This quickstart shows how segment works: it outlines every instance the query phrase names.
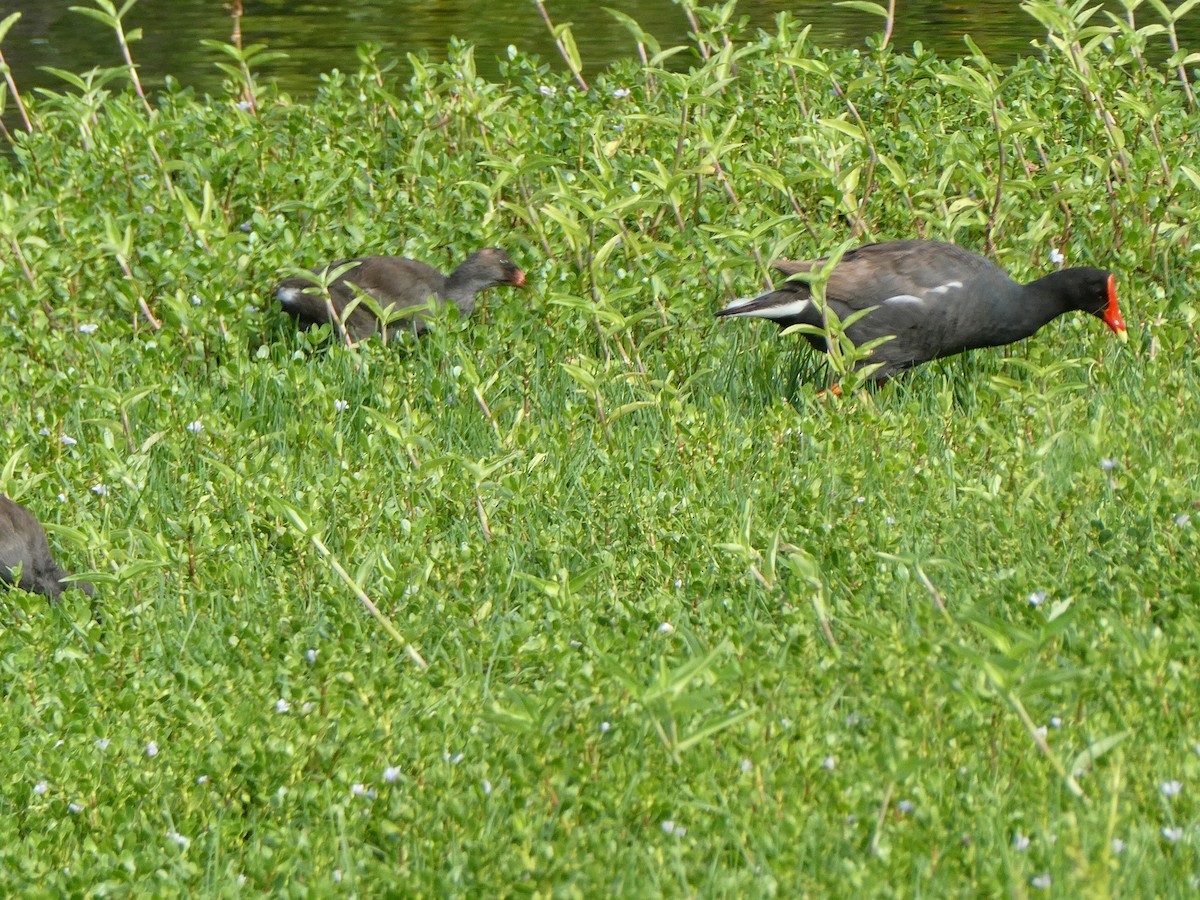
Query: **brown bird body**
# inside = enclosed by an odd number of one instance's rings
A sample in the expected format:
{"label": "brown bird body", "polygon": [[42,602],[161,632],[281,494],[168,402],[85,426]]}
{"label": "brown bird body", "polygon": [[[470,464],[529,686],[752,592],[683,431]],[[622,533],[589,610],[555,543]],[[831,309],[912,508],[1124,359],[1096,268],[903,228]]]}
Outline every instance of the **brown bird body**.
{"label": "brown bird body", "polygon": [[311,279],[303,277],[284,278],[276,287],[276,296],[284,310],[307,326],[331,322],[330,305],[334,309],[348,337],[355,341],[369,337],[379,331],[379,319],[364,302],[359,302],[347,316],[344,311],[362,292],[383,310],[392,307],[387,328],[389,337],[405,329],[420,334],[428,329],[425,312],[417,310],[406,315],[403,311],[444,302],[454,303],[464,317],[473,312],[478,292],[497,285],[525,286],[525,275],[500,248],[484,248],[469,257],[448,276],[420,261],[395,256],[372,256],[340,261],[312,270],[319,278],[324,271],[332,272],[346,266],[351,266],[330,283],[327,298],[322,288]]}
{"label": "brown bird body", "polygon": [[[42,527],[32,514],[6,496],[0,495],[0,582],[19,587],[23,590],[42,594],[56,601],[65,589],[76,586],[92,597],[93,587],[86,582],[63,583],[61,579],[70,575],[55,562]],[[19,581],[14,578],[14,570],[21,569]]]}

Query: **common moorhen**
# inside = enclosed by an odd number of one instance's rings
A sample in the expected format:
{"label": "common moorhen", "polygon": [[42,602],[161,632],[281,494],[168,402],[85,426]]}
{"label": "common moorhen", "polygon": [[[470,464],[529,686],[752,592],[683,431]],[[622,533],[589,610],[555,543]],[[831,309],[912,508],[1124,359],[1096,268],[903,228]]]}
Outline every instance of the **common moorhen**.
{"label": "common moorhen", "polygon": [[[64,584],[61,579],[70,575],[54,561],[45,533],[40,524],[30,512],[6,496],[0,495],[0,583],[17,586],[26,591],[40,593],[56,601],[65,590],[73,586],[82,590],[90,597],[94,594],[90,583],[79,581]],[[14,577],[14,571],[19,567],[22,571],[18,582]]]}
{"label": "common moorhen", "polygon": [[[872,310],[845,329],[845,334],[856,347],[880,337],[891,336],[858,365],[881,364],[869,378],[881,383],[911,367],[930,360],[976,348],[1005,345],[1030,336],[1059,315],[1078,309],[1100,318],[1123,342],[1128,335],[1118,307],[1115,278],[1110,272],[1088,267],[1063,269],[1024,285],[1016,283],[989,260],[951,244],[919,240],[899,240],[866,245],[846,252],[829,277],[825,291],[826,304],[843,321],[858,310]],[[759,317],[774,320],[781,328],[802,324],[823,328],[822,313],[812,300],[809,284],[798,279],[755,297],[737,300],[715,315]],[[806,261],[777,260],[772,266],[788,275],[810,272],[826,259]],[[816,350],[828,350],[821,335],[803,334]]]}
{"label": "common moorhen", "polygon": [[[525,275],[501,248],[484,248],[472,254],[447,277],[429,265],[412,259],[390,256],[374,256],[340,261],[312,270],[318,274],[353,264],[329,285],[329,298],[348,337],[354,341],[369,337],[378,330],[379,320],[364,303],[360,303],[343,319],[343,311],[357,297],[355,286],[383,310],[391,306],[393,315],[409,308],[425,306],[429,300],[453,302],[464,317],[473,311],[477,292],[499,285],[525,286]],[[306,326],[330,322],[329,304],[322,289],[309,278],[293,277],[281,281],[276,288],[276,297],[284,309]],[[427,330],[426,318],[420,311],[391,319],[387,328],[389,337],[402,330],[411,330],[418,334]]]}

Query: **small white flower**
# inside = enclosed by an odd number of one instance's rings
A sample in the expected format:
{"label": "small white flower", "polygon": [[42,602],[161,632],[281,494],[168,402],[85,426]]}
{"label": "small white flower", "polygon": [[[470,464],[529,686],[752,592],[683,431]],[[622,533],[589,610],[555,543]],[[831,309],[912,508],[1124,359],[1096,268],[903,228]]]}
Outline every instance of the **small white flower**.
{"label": "small white flower", "polygon": [[1168,798],[1173,798],[1179,795],[1182,790],[1182,785],[1180,781],[1176,780],[1171,780],[1161,783],[1160,790],[1163,795]]}
{"label": "small white flower", "polygon": [[290,703],[284,697],[277,700],[275,707],[276,713],[283,714],[290,711]]}
{"label": "small white flower", "polygon": [[99,483],[91,487],[91,491],[98,496],[106,496],[108,491],[107,485]]}
{"label": "small white flower", "polygon": [[94,323],[86,323],[79,326],[78,331],[84,334],[90,335],[96,332],[99,326]]}
{"label": "small white flower", "polygon": [[890,516],[886,516],[884,520],[885,524],[891,526],[896,524],[896,520]]}
{"label": "small white flower", "polygon": [[349,404],[346,400],[338,399],[334,403],[334,407],[335,411],[340,412],[347,410],[349,408]]}
{"label": "small white flower", "polygon": [[243,111],[249,111],[253,109],[253,104],[248,100],[242,100],[237,103],[238,108]]}
{"label": "small white flower", "polygon": [[779,720],[780,727],[784,729],[790,729],[793,723],[789,718],[784,717]]}
{"label": "small white flower", "polygon": [[56,496],[59,501],[64,503],[67,502],[67,497],[64,493],[60,493]]}
{"label": "small white flower", "polygon": [[493,789],[493,787],[490,781],[486,779],[482,779],[481,786],[485,794],[486,795],[490,795]]}
{"label": "small white flower", "polygon": [[674,627],[671,623],[667,622],[662,622],[658,627],[658,633],[668,634],[674,631]]}
{"label": "small white flower", "polygon": [[74,446],[77,444],[77,440],[65,434],[61,436],[60,441],[63,446]]}
{"label": "small white flower", "polygon": [[682,588],[683,583],[681,579],[676,579],[674,582],[674,586],[677,588]]}
{"label": "small white flower", "polygon": [[854,501],[858,505],[865,504],[866,500],[865,496],[857,496]]}
{"label": "small white flower", "polygon": [[50,436],[50,431],[48,428],[44,427],[38,430],[38,434],[42,436]]}
{"label": "small white flower", "polygon": [[68,809],[72,814],[77,814],[83,811],[84,807],[78,803],[72,802],[68,804]]}
{"label": "small white flower", "polygon": [[1188,524],[1191,520],[1190,514],[1182,513],[1175,516],[1173,520],[1175,525],[1182,527]]}
{"label": "small white flower", "polygon": [[1051,248],[1049,256],[1051,262],[1056,265],[1062,265],[1065,261],[1065,255],[1057,248]]}
{"label": "small white flower", "polygon": [[549,85],[540,85],[538,89],[540,94],[543,96],[550,97],[556,95],[557,91],[556,87]]}
{"label": "small white flower", "polygon": [[836,760],[834,756],[830,755],[824,758],[821,765],[824,770],[831,771],[836,768]]}
{"label": "small white flower", "polygon": [[634,193],[640,193],[640,183],[635,181],[630,184],[631,191]]}
{"label": "small white flower", "polygon": [[900,812],[904,814],[910,814],[914,811],[915,807],[911,800],[903,799],[898,802],[897,807]]}
{"label": "small white flower", "polygon": [[110,743],[110,739],[106,738],[101,738],[94,741],[94,746],[101,750],[106,750]]}
{"label": "small white flower", "polygon": [[332,878],[335,883],[341,883],[343,877],[342,872],[340,868],[333,870]]}
{"label": "small white flower", "polygon": [[745,757],[740,764],[740,770],[744,773],[750,773],[753,769],[753,764],[751,760]]}
{"label": "small white flower", "polygon": [[311,701],[307,701],[302,705],[301,710],[304,715],[310,714],[315,708],[315,704]]}
{"label": "small white flower", "polygon": [[1031,606],[1038,607],[1042,605],[1047,598],[1047,593],[1044,591],[1036,591],[1029,594],[1028,601]]}
{"label": "small white flower", "polygon": [[1050,726],[1056,729],[1060,729],[1063,723],[1061,717],[1054,716],[1051,717],[1049,722]]}
{"label": "small white flower", "polygon": [[1100,464],[1101,469],[1105,472],[1111,472],[1117,467],[1117,461],[1112,458],[1106,457],[1101,459]]}
{"label": "small white flower", "polygon": [[1014,835],[1012,843],[1014,849],[1021,853],[1027,850],[1031,843],[1031,839],[1027,836],[1018,832]]}
{"label": "small white flower", "polygon": [[458,764],[464,758],[464,754],[461,752],[451,755],[449,751],[445,751],[443,757],[445,761],[453,765]]}
{"label": "small white flower", "polygon": [[159,747],[155,741],[151,740],[146,744],[145,753],[148,758],[153,758],[157,756],[159,752]]}
{"label": "small white flower", "polygon": [[686,828],[671,820],[664,820],[661,824],[661,828],[664,833],[680,837],[686,836]]}
{"label": "small white flower", "polygon": [[59,739],[54,744],[52,749],[56,749],[64,745],[65,741],[63,739]]}
{"label": "small white flower", "polygon": [[167,838],[174,842],[179,846],[186,849],[190,844],[190,839],[173,830],[166,833]]}
{"label": "small white flower", "polygon": [[206,775],[201,775],[196,778],[196,785],[203,785],[209,782],[210,776]]}
{"label": "small white flower", "polygon": [[1118,854],[1122,853],[1126,846],[1125,842],[1119,838],[1113,838],[1110,845],[1111,849],[1114,854]]}
{"label": "small white flower", "polygon": [[612,93],[612,96],[617,99],[623,99],[629,96],[631,92],[628,88],[615,88]]}
{"label": "small white flower", "polygon": [[602,734],[608,732],[611,728],[610,722],[606,721],[602,721],[599,726],[599,729]]}
{"label": "small white flower", "polygon": [[239,873],[236,880],[239,886],[247,884],[248,878],[244,873]]}
{"label": "small white flower", "polygon": [[194,306],[198,306],[202,305],[202,301],[201,297],[197,294],[193,294],[191,297],[191,301]]}
{"label": "small white flower", "polygon": [[1052,884],[1052,880],[1050,874],[1041,874],[1032,878],[1030,883],[1034,888],[1042,890],[1050,888]]}
{"label": "small white flower", "polygon": [[361,797],[367,795],[367,789],[364,783],[353,783],[350,789],[352,795]]}
{"label": "small white flower", "polygon": [[386,783],[394,783],[399,779],[400,773],[400,768],[396,766],[388,766],[383,773],[383,778]]}
{"label": "small white flower", "polygon": [[1183,829],[1179,827],[1168,827],[1170,826],[1161,828],[1161,833],[1164,838],[1171,843],[1177,843],[1183,836]]}
{"label": "small white flower", "polygon": [[306,660],[311,664],[315,664],[320,650],[314,649],[308,649],[305,653]]}
{"label": "small white flower", "polygon": [[1040,738],[1044,739],[1048,732],[1047,726],[1038,726],[1035,730],[1035,734]]}
{"label": "small white flower", "polygon": [[199,434],[203,429],[203,424],[199,419],[188,424],[186,427],[188,431],[194,434]]}
{"label": "small white flower", "polygon": [[44,780],[35,784],[33,788],[34,794],[40,796],[44,795],[48,792],[49,788],[48,782]]}

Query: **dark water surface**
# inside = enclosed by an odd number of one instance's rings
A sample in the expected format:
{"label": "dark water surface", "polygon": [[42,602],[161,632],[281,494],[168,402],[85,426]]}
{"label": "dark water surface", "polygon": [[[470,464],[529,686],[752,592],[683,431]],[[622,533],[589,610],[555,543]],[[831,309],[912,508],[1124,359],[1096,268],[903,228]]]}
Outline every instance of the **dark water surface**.
{"label": "dark water surface", "polygon": [[[405,61],[405,53],[426,50],[435,59],[443,59],[451,35],[475,43],[479,74],[495,78],[497,60],[510,44],[561,67],[561,61],[533,0],[244,0],[244,42],[261,43],[289,55],[258,72],[260,80],[276,80],[283,90],[301,96],[313,93],[320,74],[334,68],[356,71],[355,45],[367,41],[384,44],[387,56]],[[1,46],[22,93],[38,85],[60,87],[63,83],[37,67],[51,66],[75,72],[121,63],[114,35],[99,23],[69,10],[70,5],[90,6],[90,0],[0,0],[1,18],[17,10],[23,14]],[[218,92],[223,75],[212,65],[218,54],[199,45],[200,39],[229,40],[232,25],[225,0],[141,0],[126,16],[126,29],[141,28],[144,36],[132,49],[145,83],[154,87],[168,74],[202,91]],[[946,0],[900,0],[894,43],[903,48],[918,40],[945,56],[964,53],[963,35],[969,33],[995,62],[1006,62],[1032,50],[1029,42],[1043,34],[1038,24],[1013,0],[953,2]],[[571,22],[587,74],[594,74],[612,61],[636,53],[629,32],[603,9],[606,5],[631,15],[665,47],[687,42],[688,24],[682,8],[668,0],[547,0],[547,9],[556,23]],[[826,47],[861,46],[866,35],[881,29],[882,19],[821,0],[740,0],[736,15],[748,17],[751,26],[773,31],[775,15],[786,10],[801,22],[813,24],[813,40]],[[1200,13],[1199,9],[1180,24],[1183,45],[1200,51]],[[1159,21],[1146,7],[1139,25]],[[1157,56],[1166,55],[1166,41],[1159,41]],[[1107,23],[1109,19],[1098,13],[1093,22]]]}

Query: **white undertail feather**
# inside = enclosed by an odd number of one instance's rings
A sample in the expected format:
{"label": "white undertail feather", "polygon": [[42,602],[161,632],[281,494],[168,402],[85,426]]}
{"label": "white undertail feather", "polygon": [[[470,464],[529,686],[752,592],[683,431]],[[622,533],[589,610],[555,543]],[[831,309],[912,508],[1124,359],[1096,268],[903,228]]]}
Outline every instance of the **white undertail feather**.
{"label": "white undertail feather", "polygon": [[732,315],[736,315],[736,310],[752,302],[759,298],[756,296],[735,299],[728,304],[724,311],[728,314]]}
{"label": "white undertail feather", "polygon": [[759,296],[747,298],[741,298],[733,301],[726,307],[725,314],[731,316],[738,316],[757,317],[771,319],[779,319],[800,316],[812,304],[809,299],[796,300],[785,304],[739,312],[744,307],[758,300]]}
{"label": "white undertail feather", "polygon": [[297,302],[303,295],[302,289],[295,287],[287,286],[289,287],[280,287],[277,291],[276,296],[281,305],[286,307]]}

